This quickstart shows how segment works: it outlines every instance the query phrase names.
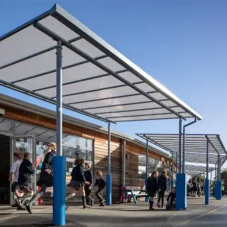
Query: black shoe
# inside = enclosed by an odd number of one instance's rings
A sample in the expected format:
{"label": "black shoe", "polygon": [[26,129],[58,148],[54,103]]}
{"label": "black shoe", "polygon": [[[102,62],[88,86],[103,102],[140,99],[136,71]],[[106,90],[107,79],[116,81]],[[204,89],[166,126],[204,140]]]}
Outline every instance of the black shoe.
{"label": "black shoe", "polygon": [[65,206],[65,210],[68,210],[69,206]]}
{"label": "black shoe", "polygon": [[84,196],[82,196],[82,201],[84,210],[86,208],[90,208],[86,203],[86,197]]}
{"label": "black shoe", "polygon": [[158,203],[157,204],[157,205],[160,209],[160,204]]}
{"label": "black shoe", "polygon": [[12,205],[13,208],[17,208],[18,207],[17,203],[16,203]]}
{"label": "black shoe", "polygon": [[104,205],[105,204],[101,203],[98,205],[104,207]]}
{"label": "black shoe", "polygon": [[154,202],[153,201],[149,201],[149,210],[154,210],[153,205]]}
{"label": "black shoe", "polygon": [[23,209],[23,205],[22,205],[20,200],[19,199],[15,199],[17,207],[17,210],[22,210]]}
{"label": "black shoe", "polygon": [[31,206],[28,204],[27,203],[25,207],[27,211],[31,214],[32,214]]}
{"label": "black shoe", "polygon": [[24,207],[17,207],[17,210],[26,210],[26,208]]}

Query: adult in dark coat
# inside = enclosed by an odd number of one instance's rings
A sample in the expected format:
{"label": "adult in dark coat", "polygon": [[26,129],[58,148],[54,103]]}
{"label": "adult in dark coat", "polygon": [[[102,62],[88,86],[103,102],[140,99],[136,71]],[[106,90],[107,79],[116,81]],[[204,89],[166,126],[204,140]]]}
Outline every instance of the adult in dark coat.
{"label": "adult in dark coat", "polygon": [[156,171],[155,170],[147,180],[147,191],[149,198],[149,210],[154,210],[153,206],[154,200],[155,195],[158,189],[158,182],[157,180],[158,172]]}
{"label": "adult in dark coat", "polygon": [[[75,166],[73,169],[71,174],[72,178],[70,184],[68,185],[71,189],[71,193],[70,194],[66,196],[65,201],[66,201],[76,196],[76,191],[79,191],[82,195],[82,199],[83,207],[84,209],[88,207],[89,207],[86,202],[86,198],[84,186],[88,183],[86,180],[84,172],[84,159],[76,159],[75,162]],[[68,209],[68,207],[65,208]]]}
{"label": "adult in dark coat", "polygon": [[158,197],[158,201],[157,206],[160,207],[160,200],[161,202],[161,206],[163,209],[164,202],[164,198],[165,192],[167,189],[167,177],[168,179],[166,172],[167,171],[163,171],[159,178],[158,179],[158,192],[159,190]]}
{"label": "adult in dark coat", "polygon": [[25,207],[28,212],[32,214],[31,208],[34,203],[44,194],[47,188],[48,187],[52,187],[53,185],[53,174],[52,176],[53,169],[54,157],[56,153],[56,143],[52,142],[48,145],[48,147],[47,152],[43,161],[41,171],[40,178],[37,183],[37,185],[41,187],[40,191],[33,196],[31,200],[27,203]]}

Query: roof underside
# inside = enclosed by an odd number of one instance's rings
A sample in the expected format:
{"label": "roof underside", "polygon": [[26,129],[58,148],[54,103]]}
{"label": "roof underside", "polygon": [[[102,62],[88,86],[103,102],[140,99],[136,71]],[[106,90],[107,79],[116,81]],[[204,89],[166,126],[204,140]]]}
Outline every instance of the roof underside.
{"label": "roof underside", "polygon": [[0,38],[0,51],[5,54],[0,55],[0,81],[1,85],[20,91],[32,96],[56,104],[56,40],[61,41],[63,46],[63,106],[68,109],[105,121],[116,122],[142,120],[173,119],[181,117],[182,119],[195,117],[201,120],[201,116],[192,109],[159,83],[126,58],[73,17],[56,4],[52,9]]}
{"label": "roof underside", "polygon": [[[204,166],[188,165],[185,165],[185,173],[191,176],[194,176],[202,174],[206,172],[206,167]],[[214,169],[215,168],[209,167],[209,172],[213,171]]]}
{"label": "roof underside", "polygon": [[[209,164],[216,164],[218,159],[218,153],[220,154],[222,159],[222,163],[224,162],[227,154],[226,150],[223,144],[219,135],[213,134],[206,135],[204,134],[186,134],[185,137],[185,161],[187,162],[200,163],[206,163],[206,159],[207,141],[209,141]],[[136,134],[140,137],[146,140],[150,140],[148,141],[159,147],[171,153],[178,154],[179,152],[179,135],[177,134],[144,134],[140,133],[142,134]],[[182,138],[182,142],[183,144],[183,140]]]}

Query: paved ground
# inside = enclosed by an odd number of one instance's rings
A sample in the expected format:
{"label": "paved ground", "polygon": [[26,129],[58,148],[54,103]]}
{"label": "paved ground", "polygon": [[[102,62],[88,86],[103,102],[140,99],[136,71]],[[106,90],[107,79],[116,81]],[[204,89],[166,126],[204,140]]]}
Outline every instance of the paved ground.
{"label": "paved ground", "polygon": [[[147,211],[147,205],[144,201],[137,205],[131,204],[121,204],[102,208],[95,206],[94,208],[85,210],[80,207],[70,207],[66,213],[67,217],[67,225],[81,227],[130,227],[128,226],[137,227],[188,227],[227,227],[227,200],[226,198],[221,201],[211,200],[211,204],[208,206],[204,206],[204,199],[197,198],[188,200],[188,209],[185,211],[168,211],[157,209],[154,211]],[[52,214],[52,210],[50,206],[40,207],[35,207],[33,210],[34,214],[30,215],[24,211],[19,212],[12,208],[7,206],[0,206],[0,226],[17,227],[21,226],[28,227],[51,226]]]}

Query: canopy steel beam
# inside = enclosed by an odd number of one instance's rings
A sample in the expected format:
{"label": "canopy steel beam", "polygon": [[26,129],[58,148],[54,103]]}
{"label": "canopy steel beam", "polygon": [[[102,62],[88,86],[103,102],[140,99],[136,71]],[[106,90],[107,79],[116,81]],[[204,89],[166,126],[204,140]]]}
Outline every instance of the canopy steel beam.
{"label": "canopy steel beam", "polygon": [[101,112],[95,113],[100,115],[103,114],[108,114],[117,113],[132,112],[139,111],[143,111],[152,110],[150,111],[155,110],[160,110],[158,109],[162,110],[164,108],[162,107],[158,107],[154,108],[146,108],[138,109],[128,110],[114,111]]}
{"label": "canopy steel beam", "polygon": [[[79,92],[67,94],[63,95],[63,97],[67,97],[83,94],[90,93],[94,92],[107,90],[119,88],[126,87],[126,85],[122,84],[123,85],[118,85],[107,87],[101,88],[90,90]],[[134,85],[140,84],[142,82],[136,82],[138,83],[134,83]],[[57,97],[51,97],[53,99]]]}
{"label": "canopy steel beam", "polygon": [[[20,91],[20,92],[33,97],[55,105],[57,103],[52,99],[47,97],[40,94],[37,94],[27,89],[21,87],[17,85],[9,83],[9,82],[4,81],[0,79],[0,83],[2,83],[2,86],[7,87],[16,91]],[[85,111],[79,109],[68,105],[67,104],[63,104],[64,109],[65,108],[79,113],[90,117],[96,119],[100,120],[104,122],[110,122],[115,124],[116,122],[109,120],[105,118],[100,117]]]}
{"label": "canopy steel beam", "polygon": [[152,97],[145,92],[140,89],[128,81],[121,77],[111,70],[104,65],[77,48],[62,37],[61,37],[43,25],[38,22],[34,22],[33,24],[34,26],[45,34],[49,36],[54,39],[59,40],[61,41],[63,45],[64,45],[73,51],[86,59],[91,62],[98,67],[102,69],[116,78],[125,84],[132,88],[138,92],[142,94],[149,99],[157,103],[167,109],[172,113],[180,118],[184,119],[186,118],[182,116],[176,112],[172,110],[167,106],[160,102],[156,99]]}

